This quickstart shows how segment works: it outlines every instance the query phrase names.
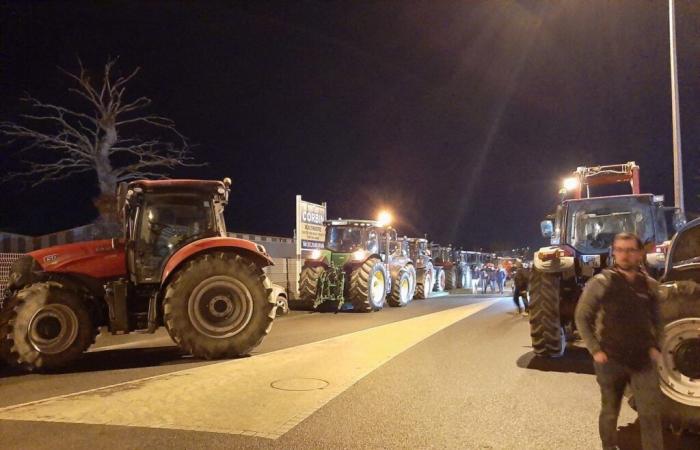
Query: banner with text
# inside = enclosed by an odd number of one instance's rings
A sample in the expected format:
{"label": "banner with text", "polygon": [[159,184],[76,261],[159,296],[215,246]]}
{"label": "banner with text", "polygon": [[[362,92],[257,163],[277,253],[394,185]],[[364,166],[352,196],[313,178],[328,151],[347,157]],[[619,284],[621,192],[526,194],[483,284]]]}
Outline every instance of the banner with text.
{"label": "banner with text", "polygon": [[304,201],[300,195],[296,195],[296,210],[297,214],[296,221],[296,232],[297,254],[304,257],[306,252],[323,248],[325,237],[325,228],[323,223],[326,219],[326,203],[320,205]]}

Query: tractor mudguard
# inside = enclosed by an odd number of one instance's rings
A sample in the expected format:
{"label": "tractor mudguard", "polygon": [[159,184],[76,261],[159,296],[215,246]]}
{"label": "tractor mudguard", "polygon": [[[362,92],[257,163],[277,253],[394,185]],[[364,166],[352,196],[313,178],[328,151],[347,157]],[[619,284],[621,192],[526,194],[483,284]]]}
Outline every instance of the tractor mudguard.
{"label": "tractor mudguard", "polygon": [[184,262],[193,256],[205,252],[215,250],[236,252],[248,258],[261,268],[274,265],[274,263],[263,247],[251,241],[241,239],[225,237],[213,237],[199,240],[186,245],[173,254],[165,265],[161,279],[164,284],[171,274]]}
{"label": "tractor mudguard", "polygon": [[534,260],[534,264],[536,269],[542,272],[549,273],[570,273],[575,271],[575,262],[573,256],[566,256],[560,255],[552,258],[542,257],[544,255],[551,255],[560,250],[558,246],[549,246],[541,248],[535,253]]}

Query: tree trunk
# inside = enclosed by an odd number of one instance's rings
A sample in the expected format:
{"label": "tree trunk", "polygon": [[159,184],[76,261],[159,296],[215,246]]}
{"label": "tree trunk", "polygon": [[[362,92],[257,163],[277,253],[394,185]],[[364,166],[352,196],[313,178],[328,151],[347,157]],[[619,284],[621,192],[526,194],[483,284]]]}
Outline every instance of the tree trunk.
{"label": "tree trunk", "polygon": [[[95,157],[95,167],[100,190],[100,194],[98,198],[94,199],[94,203],[99,212],[99,216],[97,220],[98,224],[106,227],[106,230],[111,230],[116,224],[118,227],[118,220],[116,208],[116,189],[117,179],[112,166],[109,156],[109,151],[113,147],[117,141],[117,135],[116,128],[112,120],[107,119],[102,121],[102,129],[104,133],[97,147]],[[108,235],[112,231],[106,231]]]}

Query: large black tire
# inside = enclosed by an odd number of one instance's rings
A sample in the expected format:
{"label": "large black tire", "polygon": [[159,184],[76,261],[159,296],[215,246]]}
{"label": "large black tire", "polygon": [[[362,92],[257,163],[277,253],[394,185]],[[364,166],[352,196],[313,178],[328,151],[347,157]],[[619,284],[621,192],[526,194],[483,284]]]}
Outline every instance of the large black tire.
{"label": "large black tire", "polygon": [[391,291],[387,299],[388,304],[393,307],[402,307],[408,304],[412,298],[412,291],[411,293],[412,283],[410,271],[404,268],[399,271],[395,279],[392,279]]}
{"label": "large black tire", "polygon": [[354,311],[359,312],[369,312],[379,310],[383,308],[386,298],[386,284],[387,280],[383,264],[378,258],[373,257],[367,259],[362,265],[353,270],[351,274],[348,295]]}
{"label": "large black tire", "polygon": [[432,275],[432,271],[428,270],[422,270],[419,274],[420,279],[418,280],[416,288],[416,292],[414,298],[419,299],[426,299],[429,295],[432,290],[433,282]]}
{"label": "large black tire", "polygon": [[457,276],[455,267],[444,271],[445,273],[445,290],[449,291],[454,290],[457,286]]}
{"label": "large black tire", "polygon": [[445,271],[439,266],[436,270],[435,277],[434,286],[433,290],[437,292],[443,292],[446,287],[446,278]]}
{"label": "large black tire", "polygon": [[270,331],[276,310],[276,299],[270,299],[271,283],[260,268],[246,258],[230,252],[219,252],[197,256],[186,263],[173,277],[167,287],[163,304],[165,326],[172,339],[185,351],[199,358],[214,359],[245,355],[255,348]]}
{"label": "large black tire", "polygon": [[548,273],[533,269],[530,285],[530,292],[529,317],[533,350],[536,355],[546,357],[561,357],[565,350],[565,338],[561,324],[559,306],[560,275],[555,273]]}
{"label": "large black tire", "polygon": [[304,303],[305,306],[309,302],[311,307],[317,298],[317,287],[320,276],[326,269],[322,266],[309,266],[305,265],[302,269],[300,276],[299,293],[300,298]]}
{"label": "large black tire", "polygon": [[664,339],[662,345],[662,359],[658,364],[662,394],[662,416],[665,422],[677,430],[689,430],[700,434],[700,338],[697,333],[700,328],[700,285],[693,281],[677,281],[661,285],[659,298],[661,319],[665,327]]}
{"label": "large black tire", "polygon": [[39,282],[27,286],[13,296],[0,314],[0,355],[11,365],[19,366],[27,370],[53,370],[63,368],[80,358],[84,351],[94,343],[99,330],[93,323],[89,308],[79,293],[64,286],[58,282]]}

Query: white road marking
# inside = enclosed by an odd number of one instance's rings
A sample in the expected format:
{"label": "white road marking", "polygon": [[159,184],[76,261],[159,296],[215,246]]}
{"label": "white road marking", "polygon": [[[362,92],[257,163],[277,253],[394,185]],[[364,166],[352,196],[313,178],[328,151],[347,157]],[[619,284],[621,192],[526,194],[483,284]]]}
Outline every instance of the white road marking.
{"label": "white road marking", "polygon": [[[213,364],[26,403],[0,408],[0,419],[148,427],[237,434],[277,439],[361,379],[397,355],[443,329],[492,305],[499,300],[487,301],[454,308],[372,328],[316,342],[250,357]],[[272,384],[294,388],[282,390],[273,388]]]}

